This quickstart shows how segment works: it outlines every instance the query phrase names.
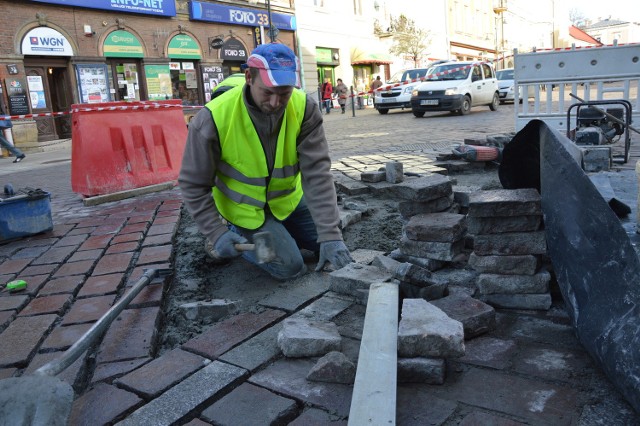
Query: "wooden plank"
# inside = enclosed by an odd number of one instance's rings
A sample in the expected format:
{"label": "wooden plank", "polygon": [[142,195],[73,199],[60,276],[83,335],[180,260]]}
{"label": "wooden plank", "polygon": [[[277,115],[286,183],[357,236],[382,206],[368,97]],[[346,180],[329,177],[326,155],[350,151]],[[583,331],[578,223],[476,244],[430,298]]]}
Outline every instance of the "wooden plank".
{"label": "wooden plank", "polygon": [[396,422],[397,355],[399,287],[393,283],[381,282],[371,284],[369,293],[357,368],[348,421],[348,426],[381,425],[393,426]]}

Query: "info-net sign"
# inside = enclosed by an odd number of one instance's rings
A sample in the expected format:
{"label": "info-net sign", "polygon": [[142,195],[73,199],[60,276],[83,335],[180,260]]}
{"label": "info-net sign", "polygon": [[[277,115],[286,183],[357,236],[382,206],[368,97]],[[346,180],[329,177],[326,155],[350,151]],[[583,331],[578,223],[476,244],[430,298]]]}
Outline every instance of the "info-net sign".
{"label": "info-net sign", "polygon": [[175,0],[31,0],[40,3],[54,4],[66,6],[74,6],[86,8],[107,10],[111,11],[158,15],[165,16],[176,16]]}

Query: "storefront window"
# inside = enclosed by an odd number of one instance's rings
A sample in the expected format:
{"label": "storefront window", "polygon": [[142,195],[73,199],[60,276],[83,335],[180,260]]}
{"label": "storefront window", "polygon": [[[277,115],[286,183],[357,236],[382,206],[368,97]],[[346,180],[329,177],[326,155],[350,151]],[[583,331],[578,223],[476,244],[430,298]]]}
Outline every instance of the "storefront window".
{"label": "storefront window", "polygon": [[110,80],[114,82],[117,100],[122,101],[141,101],[140,88],[138,71],[138,67],[136,63],[131,63],[115,62],[113,69],[109,67],[109,74]]}
{"label": "storefront window", "polygon": [[170,62],[170,71],[173,99],[181,99],[183,105],[191,106],[199,104],[198,85],[198,81],[195,68],[195,64],[192,62]]}

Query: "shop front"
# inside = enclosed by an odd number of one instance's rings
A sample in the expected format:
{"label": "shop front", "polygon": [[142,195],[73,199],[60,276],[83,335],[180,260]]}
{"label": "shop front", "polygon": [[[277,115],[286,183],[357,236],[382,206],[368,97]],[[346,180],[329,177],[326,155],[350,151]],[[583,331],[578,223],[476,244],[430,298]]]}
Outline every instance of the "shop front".
{"label": "shop front", "polygon": [[370,50],[358,48],[351,49],[351,63],[353,70],[353,79],[356,91],[360,94],[358,98],[359,107],[373,107],[373,97],[369,95],[371,88],[371,84],[377,75],[380,75],[383,80],[389,79],[389,66],[393,61],[388,54],[381,53],[374,50]]}
{"label": "shop front", "polygon": [[[58,116],[46,115],[54,112],[68,111],[73,101],[73,91],[70,74],[70,60],[75,54],[71,39],[58,30],[50,27],[43,26],[31,29],[24,34],[21,44],[21,52],[24,56],[23,62],[26,79],[17,78],[5,79],[5,85],[11,92],[9,96],[9,111],[10,115],[29,114],[46,114],[41,117],[36,117],[31,123],[23,121],[18,126],[26,126],[34,122],[37,129],[37,141],[45,141],[71,137],[71,122],[70,115]],[[14,132],[18,144],[22,130],[28,133],[27,128],[21,129],[17,128]]]}
{"label": "shop front", "polygon": [[316,47],[316,61],[318,81],[318,87],[320,88],[327,78],[328,78],[332,85],[336,84],[335,68],[340,65],[340,58],[339,49],[335,48],[321,47]]}

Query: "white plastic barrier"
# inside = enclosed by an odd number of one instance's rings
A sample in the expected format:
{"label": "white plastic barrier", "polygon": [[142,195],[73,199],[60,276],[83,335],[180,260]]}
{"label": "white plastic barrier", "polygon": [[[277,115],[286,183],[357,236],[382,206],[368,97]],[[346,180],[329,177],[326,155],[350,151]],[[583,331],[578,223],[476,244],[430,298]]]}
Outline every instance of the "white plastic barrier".
{"label": "white plastic barrier", "polygon": [[[640,44],[627,44],[600,47],[572,48],[522,53],[514,52],[515,84],[523,88],[516,91],[515,108],[516,131],[521,130],[531,119],[540,119],[564,135],[567,129],[567,111],[571,105],[580,102],[569,95],[577,96],[586,102],[598,100],[628,100],[632,106],[632,123],[640,123],[640,100],[638,96],[640,81]],[[532,93],[533,97],[527,102],[519,103],[518,93]],[[569,122],[571,128],[576,127],[575,107]]]}

